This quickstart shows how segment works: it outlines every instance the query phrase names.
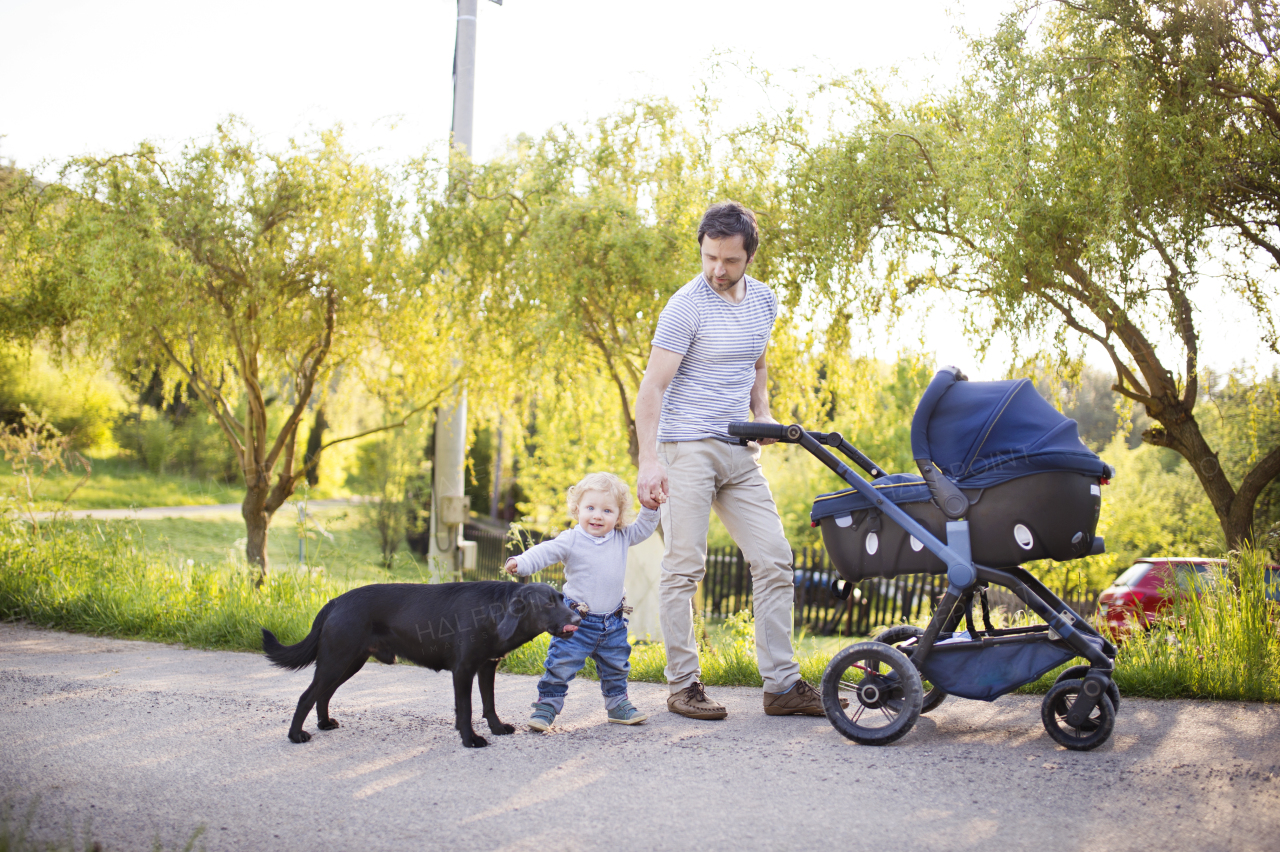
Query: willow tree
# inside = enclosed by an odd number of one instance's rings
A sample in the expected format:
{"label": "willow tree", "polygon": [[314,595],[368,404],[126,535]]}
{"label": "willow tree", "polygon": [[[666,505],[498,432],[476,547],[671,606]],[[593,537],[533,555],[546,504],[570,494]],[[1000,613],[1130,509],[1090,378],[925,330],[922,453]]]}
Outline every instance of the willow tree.
{"label": "willow tree", "polygon": [[[110,357],[117,364],[162,363],[167,381],[185,383],[217,422],[244,475],[247,559],[266,573],[269,521],[307,474],[297,436],[308,407],[318,402],[339,369],[413,400],[420,411],[453,379],[438,352],[448,339],[445,316],[435,315],[429,279],[410,272],[403,206],[389,175],[350,156],[334,133],[272,153],[240,128],[230,127],[170,158],[148,144],[127,155],[72,161],[59,183],[45,187],[24,207],[30,248],[21,286],[7,292],[8,309],[51,332],[59,341]],[[329,440],[321,448],[403,424],[403,418]]]}
{"label": "willow tree", "polygon": [[[430,195],[422,206],[430,243],[423,255],[429,267],[455,269],[460,307],[481,313],[474,350],[500,350],[525,383],[538,375],[552,381],[573,381],[586,370],[602,375],[617,394],[617,409],[632,464],[639,462],[633,402],[648,359],[657,318],[668,298],[700,269],[695,231],[707,204],[722,197],[735,197],[768,215],[769,186],[747,160],[716,154],[708,129],[691,130],[669,102],[637,102],[584,128],[558,127],[538,139],[523,138],[505,155],[485,164],[456,163],[451,193]],[[767,279],[770,243],[766,235],[765,248],[751,272]]]}
{"label": "willow tree", "polygon": [[1200,304],[1233,301],[1257,318],[1264,344],[1277,350],[1272,307],[1280,280],[1280,183],[1280,119],[1275,48],[1280,22],[1273,4],[1230,0],[1081,0],[1061,4],[1040,19],[1023,10],[1006,17],[994,38],[975,44],[973,71],[950,92],[912,104],[894,105],[869,86],[854,87],[847,112],[852,128],[813,148],[797,143],[790,173],[794,270],[838,301],[877,308],[946,291],[960,296],[971,328],[1065,345],[1073,334],[1102,348],[1113,363],[1115,392],[1143,406],[1155,423],[1142,440],[1172,449],[1190,462],[1231,547],[1251,539],[1257,497],[1280,473],[1280,445],[1265,446],[1233,482],[1195,416],[1200,390]]}

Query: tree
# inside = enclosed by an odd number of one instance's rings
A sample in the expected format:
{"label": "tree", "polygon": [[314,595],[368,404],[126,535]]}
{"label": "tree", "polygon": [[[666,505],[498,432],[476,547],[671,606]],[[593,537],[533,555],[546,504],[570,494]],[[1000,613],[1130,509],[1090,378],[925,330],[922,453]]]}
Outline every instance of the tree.
{"label": "tree", "polygon": [[[484,164],[454,163],[453,191],[426,194],[423,217],[430,237],[429,264],[454,270],[458,299],[484,314],[472,349],[503,350],[520,368],[513,380],[527,382],[536,373],[554,381],[575,381],[587,370],[605,377],[614,390],[632,464],[639,463],[633,404],[647,361],[658,316],[667,299],[699,270],[696,229],[708,203],[732,196],[757,209],[767,230],[772,191],[743,151],[715,156],[711,127],[688,130],[676,109],[665,101],[638,102],[585,128],[557,127],[537,140],[521,138],[505,156]],[[774,257],[767,231],[763,249],[750,272],[767,280]]]}
{"label": "tree", "polygon": [[[361,376],[368,386],[391,386],[422,410],[455,378],[448,365],[448,318],[435,311],[431,279],[411,272],[402,206],[389,175],[350,156],[333,132],[274,154],[235,125],[221,128],[209,143],[189,145],[174,159],[147,145],[128,155],[74,161],[63,170],[61,183],[28,195],[23,210],[30,264],[4,308],[48,331],[59,341],[109,355],[117,364],[160,363],[167,383],[184,382],[216,420],[244,475],[247,559],[265,573],[267,531],[271,518],[307,474],[296,441],[307,408],[319,402],[339,368]],[[404,424],[401,419],[328,441],[318,449]]]}
{"label": "tree", "polygon": [[[1280,267],[1280,73],[1280,4],[1266,0],[1059,0],[1068,10],[1061,22],[1080,46],[1092,51],[1081,58],[1086,75],[1113,73],[1127,83],[1148,81],[1144,88],[1170,137],[1163,141],[1173,160],[1189,209],[1206,217],[1212,228],[1231,239],[1237,252],[1256,256],[1263,266],[1230,270],[1255,310],[1266,318],[1267,341],[1275,348],[1277,340],[1265,289],[1249,278]],[[1201,139],[1189,131],[1212,131]]]}
{"label": "tree", "polygon": [[615,389],[632,460],[638,458],[632,408],[658,314],[667,297],[689,277],[692,237],[704,201],[690,156],[691,141],[677,130],[674,109],[665,104],[638,104],[587,129],[556,128],[537,141],[522,139],[505,156],[487,164],[463,164],[454,176],[455,192],[433,200],[425,212],[433,248],[444,256],[437,262],[457,270],[458,295],[466,304],[483,306],[486,322],[476,330],[487,339],[486,348],[501,345],[527,379],[534,371],[554,381],[573,381],[585,371],[600,371]]}
{"label": "tree", "polygon": [[[1110,1],[1061,4],[1034,29],[1025,10],[1007,16],[994,38],[975,44],[973,69],[951,93],[896,107],[866,84],[850,85],[853,128],[811,148],[797,134],[788,177],[794,229],[790,249],[797,281],[809,280],[839,304],[874,309],[945,290],[963,300],[968,326],[982,337],[1003,333],[1016,340],[1092,341],[1108,354],[1115,372],[1114,391],[1142,405],[1155,424],[1143,433],[1144,442],[1173,449],[1190,463],[1232,548],[1251,539],[1257,498],[1280,473],[1280,444],[1270,444],[1236,478],[1227,473],[1196,418],[1201,378],[1197,308],[1199,300],[1237,298],[1259,318],[1267,344],[1277,347],[1271,308],[1277,287],[1275,164],[1280,161],[1280,125],[1270,125],[1277,85],[1274,52],[1277,18],[1268,4]],[[1207,266],[1231,275],[1227,287],[1202,271]],[[1167,352],[1180,350],[1179,364],[1168,360]]]}

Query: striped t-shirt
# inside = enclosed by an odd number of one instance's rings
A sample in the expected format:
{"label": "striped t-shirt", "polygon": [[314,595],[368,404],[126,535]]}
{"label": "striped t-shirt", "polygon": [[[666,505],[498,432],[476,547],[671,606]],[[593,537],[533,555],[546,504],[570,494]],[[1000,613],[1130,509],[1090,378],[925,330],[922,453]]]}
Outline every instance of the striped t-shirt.
{"label": "striped t-shirt", "polygon": [[683,355],[683,359],[663,397],[658,434],[659,442],[688,441],[710,438],[729,439],[726,423],[749,419],[750,394],[755,378],[755,365],[765,350],[777,315],[777,299],[763,283],[746,276],[746,295],[740,303],[732,304],[715,292],[701,273],[671,296],[658,321],[652,345]]}

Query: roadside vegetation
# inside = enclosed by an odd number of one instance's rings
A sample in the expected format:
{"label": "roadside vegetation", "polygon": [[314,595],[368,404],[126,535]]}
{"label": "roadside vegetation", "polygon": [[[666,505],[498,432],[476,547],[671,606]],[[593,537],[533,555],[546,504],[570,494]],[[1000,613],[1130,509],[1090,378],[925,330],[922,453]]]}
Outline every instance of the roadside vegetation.
{"label": "roadside vegetation", "polygon": [[[102,852],[109,848],[94,838],[93,822],[88,817],[78,830],[70,819],[66,820],[63,836],[56,841],[47,837],[35,838],[33,828],[40,806],[40,796],[33,796],[19,815],[13,799],[0,800],[0,852],[96,852]],[[200,823],[191,833],[185,842],[177,841],[172,848],[181,852],[192,852],[198,840],[205,834],[206,826]],[[148,847],[153,852],[165,852],[166,846],[157,835]],[[133,843],[130,848],[144,848]],[[205,848],[201,843],[200,850]]]}
{"label": "roadside vegetation", "polygon": [[1244,553],[1231,553],[1227,574],[1200,583],[1196,594],[1176,595],[1171,608],[1155,627],[1124,642],[1117,660],[1117,684],[1123,693],[1160,698],[1188,696],[1268,701],[1280,701],[1280,602],[1275,579],[1269,588],[1266,582],[1267,552],[1248,548]]}
{"label": "roadside vegetation", "polygon": [[[426,570],[409,562],[390,572],[372,565],[356,571],[323,571],[284,563],[258,586],[253,568],[234,552],[214,561],[196,560],[177,551],[147,546],[137,524],[52,522],[34,531],[9,511],[0,530],[0,617],[67,631],[182,644],[196,648],[260,651],[260,627],[268,627],[288,644],[305,637],[315,615],[327,600],[363,583],[393,580],[422,581]],[[1232,579],[1203,587],[1199,597],[1180,599],[1160,627],[1127,640],[1117,659],[1116,681],[1124,695],[1158,698],[1197,698],[1280,701],[1280,610],[1265,597],[1263,552],[1252,551],[1231,556]],[[759,686],[750,614],[742,613],[719,625],[700,625],[704,679],[709,685]],[[799,636],[796,644],[804,678],[817,682],[832,655],[852,638]],[[664,683],[665,653],[660,643],[637,643],[631,658],[633,680]],[[514,652],[502,665],[506,672],[540,675],[548,638],[544,635]],[[1052,682],[1052,674],[1023,691],[1044,691]],[[590,664],[583,676],[596,677]]]}

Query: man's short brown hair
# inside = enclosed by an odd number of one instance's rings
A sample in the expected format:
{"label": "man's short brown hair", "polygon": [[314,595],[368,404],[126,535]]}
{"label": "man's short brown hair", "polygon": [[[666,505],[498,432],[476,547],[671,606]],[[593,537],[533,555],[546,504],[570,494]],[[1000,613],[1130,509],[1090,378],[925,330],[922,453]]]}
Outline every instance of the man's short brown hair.
{"label": "man's short brown hair", "polygon": [[704,214],[698,229],[697,237],[700,247],[704,236],[709,236],[714,239],[722,239],[736,235],[742,236],[744,248],[749,258],[755,254],[759,244],[759,234],[755,214],[742,204],[731,200],[716,203],[710,206]]}

